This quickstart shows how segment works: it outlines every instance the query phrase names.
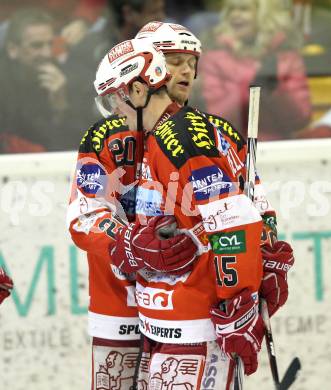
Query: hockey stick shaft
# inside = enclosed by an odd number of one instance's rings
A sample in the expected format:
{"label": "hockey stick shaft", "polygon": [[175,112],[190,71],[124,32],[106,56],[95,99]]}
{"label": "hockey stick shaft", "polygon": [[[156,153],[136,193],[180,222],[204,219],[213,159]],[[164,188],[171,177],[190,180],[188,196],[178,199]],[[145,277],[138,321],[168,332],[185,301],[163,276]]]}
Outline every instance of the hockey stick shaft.
{"label": "hockey stick shaft", "polygon": [[[256,163],[256,151],[258,128],[259,105],[260,93],[260,87],[250,87],[249,104],[249,110],[248,125],[247,140],[246,177],[244,190],[246,195],[254,202],[255,167]],[[242,383],[240,377],[239,357],[237,355],[235,359],[234,388],[234,390],[238,390],[242,389]]]}
{"label": "hockey stick shaft", "polygon": [[290,365],[289,365],[281,382],[280,383],[276,357],[274,345],[270,319],[269,317],[267,304],[265,300],[261,298],[261,312],[265,325],[266,329],[265,334],[268,354],[270,366],[275,387],[276,390],[287,390],[292,385],[296,378],[301,366],[300,360],[296,356],[292,361]]}
{"label": "hockey stick shaft", "polygon": [[260,92],[260,87],[250,87],[249,106],[248,128],[247,135],[247,147],[246,170],[245,193],[254,202],[254,190],[256,170],[256,149],[257,145],[258,125],[259,110]]}
{"label": "hockey stick shaft", "polygon": [[[260,94],[260,87],[250,87],[249,111],[247,141],[247,155],[246,166],[247,170],[246,174],[245,191],[246,195],[254,202],[254,190],[256,171],[256,153],[258,129],[259,106]],[[298,358],[293,359],[286,372],[282,381],[279,381],[279,377],[278,368],[272,332],[270,319],[266,302],[265,300],[261,299],[261,305],[260,310],[265,326],[265,336],[270,368],[276,390],[285,390],[289,388],[294,381],[298,372],[301,367],[300,362]]]}
{"label": "hockey stick shaft", "polygon": [[242,378],[241,373],[241,364],[239,356],[236,355],[234,358],[235,362],[234,382],[234,390],[242,390],[243,388]]}
{"label": "hockey stick shaft", "polygon": [[[244,192],[253,202],[254,200],[255,169],[256,161],[256,151],[258,128],[259,105],[260,93],[260,87],[250,87],[249,104],[249,110],[247,139],[246,176]],[[242,384],[240,378],[240,358],[237,356],[235,356],[234,388],[234,390],[238,390],[242,389]]]}
{"label": "hockey stick shaft", "polygon": [[[249,112],[248,122],[247,143],[246,176],[245,191],[246,195],[254,202],[254,190],[256,170],[256,153],[258,129],[259,106],[260,94],[260,87],[250,87]],[[272,333],[270,320],[267,307],[265,300],[261,299],[261,313],[265,326],[265,336],[271,372],[276,389],[279,389],[279,380],[278,369]]]}
{"label": "hockey stick shaft", "polygon": [[273,338],[271,327],[271,324],[268,312],[267,304],[265,300],[261,298],[261,313],[265,326],[265,333],[266,343],[269,361],[271,371],[276,390],[278,390],[280,385],[279,378],[278,368],[277,363]]}

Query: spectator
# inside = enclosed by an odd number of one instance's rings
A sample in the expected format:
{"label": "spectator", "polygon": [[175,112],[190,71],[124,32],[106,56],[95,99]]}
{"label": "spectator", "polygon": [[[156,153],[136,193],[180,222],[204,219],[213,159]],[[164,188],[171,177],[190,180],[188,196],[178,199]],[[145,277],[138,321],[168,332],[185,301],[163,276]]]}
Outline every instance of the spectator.
{"label": "spectator", "polygon": [[17,11],[10,19],[5,41],[5,52],[0,61],[0,71],[2,75],[0,94],[2,126],[0,130],[1,143],[0,150],[5,153],[16,152],[32,152],[62,149],[66,143],[63,132],[65,119],[69,108],[67,97],[67,82],[65,74],[52,58],[52,46],[54,35],[52,20],[49,14],[36,8],[28,8]]}
{"label": "spectator", "polygon": [[[95,23],[98,19],[102,11],[106,4],[107,0],[49,0],[46,2],[43,0],[24,0],[24,8],[36,7],[44,10],[50,13],[54,17],[56,26],[57,33],[59,33],[65,44],[69,47],[76,44],[82,40],[89,31],[91,23]],[[3,33],[6,31],[9,19],[13,13],[22,8],[22,0],[8,0],[6,1],[2,1],[0,19],[0,45],[2,48],[3,40]]]}
{"label": "spectator", "polygon": [[221,23],[210,31],[206,33],[205,42],[206,51],[200,63],[204,97],[206,101],[207,111],[225,116],[238,128],[243,132],[247,126],[249,86],[253,84],[262,86],[262,95],[260,109],[260,138],[264,140],[291,138],[294,132],[306,126],[309,121],[311,113],[311,108],[305,71],[302,59],[298,52],[300,41],[299,37],[292,28],[289,10],[284,8],[279,0],[225,0]]}

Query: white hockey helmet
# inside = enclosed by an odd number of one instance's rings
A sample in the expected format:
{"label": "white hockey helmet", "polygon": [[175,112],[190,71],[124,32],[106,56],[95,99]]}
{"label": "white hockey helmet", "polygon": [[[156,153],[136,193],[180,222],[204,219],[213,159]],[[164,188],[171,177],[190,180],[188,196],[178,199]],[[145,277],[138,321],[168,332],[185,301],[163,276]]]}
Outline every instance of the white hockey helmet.
{"label": "white hockey helmet", "polygon": [[148,23],[140,29],[135,38],[137,39],[146,38],[150,39],[153,43],[165,53],[178,52],[192,54],[199,58],[201,51],[201,42],[196,36],[185,27],[179,24],[169,23],[165,23],[157,21],[153,21]]}
{"label": "white hockey helmet", "polygon": [[115,102],[114,96],[115,94],[130,104],[129,93],[129,86],[136,80],[140,80],[146,83],[149,88],[150,94],[156,91],[168,82],[171,77],[167,70],[164,55],[152,42],[144,40],[132,39],[120,43],[112,48],[101,61],[97,70],[94,85],[98,95],[96,99],[96,103],[99,110],[103,116],[107,117],[112,114]]}

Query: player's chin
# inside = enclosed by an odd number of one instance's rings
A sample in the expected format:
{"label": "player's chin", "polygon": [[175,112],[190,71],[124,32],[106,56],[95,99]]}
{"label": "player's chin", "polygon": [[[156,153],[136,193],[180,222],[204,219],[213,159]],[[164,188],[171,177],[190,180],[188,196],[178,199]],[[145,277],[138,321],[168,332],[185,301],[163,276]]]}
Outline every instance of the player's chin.
{"label": "player's chin", "polygon": [[176,90],[172,95],[172,99],[179,103],[180,105],[184,105],[185,103],[189,98],[189,92],[181,91]]}

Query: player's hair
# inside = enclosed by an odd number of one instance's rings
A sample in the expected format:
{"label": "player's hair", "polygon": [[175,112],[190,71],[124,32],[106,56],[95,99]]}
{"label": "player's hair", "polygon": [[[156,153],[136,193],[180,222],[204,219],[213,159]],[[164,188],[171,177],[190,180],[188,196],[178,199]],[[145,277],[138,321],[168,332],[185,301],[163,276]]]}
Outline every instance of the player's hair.
{"label": "player's hair", "polygon": [[5,40],[5,44],[11,43],[18,44],[21,42],[25,30],[28,26],[35,25],[49,25],[53,26],[53,19],[50,14],[43,10],[38,8],[34,8],[23,8],[14,13],[10,19],[8,29],[6,33]]}

